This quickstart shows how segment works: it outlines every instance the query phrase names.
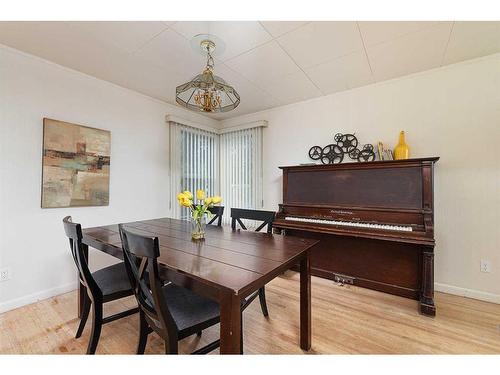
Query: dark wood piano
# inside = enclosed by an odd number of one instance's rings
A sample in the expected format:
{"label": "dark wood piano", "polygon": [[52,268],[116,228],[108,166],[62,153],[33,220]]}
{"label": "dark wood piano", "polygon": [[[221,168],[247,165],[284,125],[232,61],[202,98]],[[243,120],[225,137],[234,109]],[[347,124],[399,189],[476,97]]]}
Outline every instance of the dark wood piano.
{"label": "dark wood piano", "polygon": [[309,165],[280,167],[283,171],[283,201],[273,225],[275,232],[322,240],[311,251],[311,270],[313,275],[418,300],[421,314],[434,316],[436,310],[434,302],[434,254],[433,169],[438,157],[416,159],[323,165]]}

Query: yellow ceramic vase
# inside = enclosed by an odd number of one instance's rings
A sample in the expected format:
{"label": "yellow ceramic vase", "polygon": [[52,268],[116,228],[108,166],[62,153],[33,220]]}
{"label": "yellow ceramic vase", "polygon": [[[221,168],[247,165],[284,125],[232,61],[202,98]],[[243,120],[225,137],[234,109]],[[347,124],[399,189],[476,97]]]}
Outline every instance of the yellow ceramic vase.
{"label": "yellow ceramic vase", "polygon": [[405,132],[401,130],[399,137],[399,141],[395,148],[394,149],[394,159],[397,160],[408,159],[409,157],[409,146],[406,144],[405,139]]}

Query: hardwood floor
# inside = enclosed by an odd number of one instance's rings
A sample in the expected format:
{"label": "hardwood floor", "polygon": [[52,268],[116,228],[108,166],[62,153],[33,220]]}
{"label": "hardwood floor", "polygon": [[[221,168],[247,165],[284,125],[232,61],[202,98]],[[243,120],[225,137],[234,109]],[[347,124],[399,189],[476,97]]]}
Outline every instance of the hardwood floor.
{"label": "hardwood floor", "polygon": [[[500,305],[440,293],[436,293],[437,317],[431,318],[418,315],[415,301],[356,287],[339,286],[330,281],[313,277],[312,287],[313,340],[311,353],[338,354],[379,354],[454,353],[459,354],[482,353],[500,353]],[[71,292],[5,313],[0,315],[0,353],[70,353],[79,354],[84,353],[88,342],[90,326],[89,321],[81,339],[74,338],[78,322],[76,315],[76,292]],[[298,274],[290,271],[265,286],[270,316],[268,320],[262,316],[258,302],[254,302],[244,313],[244,346],[245,354],[267,353],[272,354],[302,354],[298,341],[299,289]],[[101,354],[131,354],[135,352],[138,334],[138,315],[129,317],[104,325],[97,350]],[[203,333],[201,339],[194,336],[181,341],[180,352],[188,353],[218,337],[218,325]],[[151,334],[145,352],[160,354],[164,352],[163,343],[156,335]],[[135,306],[134,297],[125,300],[111,303],[104,315]]]}

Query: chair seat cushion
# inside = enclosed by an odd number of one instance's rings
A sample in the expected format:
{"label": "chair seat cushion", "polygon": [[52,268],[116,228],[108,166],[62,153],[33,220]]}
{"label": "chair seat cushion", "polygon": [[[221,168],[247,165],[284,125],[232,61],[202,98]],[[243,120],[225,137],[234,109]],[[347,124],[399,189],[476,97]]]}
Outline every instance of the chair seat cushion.
{"label": "chair seat cushion", "polygon": [[105,296],[117,293],[125,293],[130,292],[132,295],[132,289],[130,281],[128,277],[125,265],[123,262],[121,262],[114,265],[104,268],[92,273],[92,275],[102,292],[103,296]]}
{"label": "chair seat cushion", "polygon": [[182,335],[182,331],[198,326],[209,326],[217,323],[220,319],[220,308],[218,303],[197,294],[185,288],[172,284],[168,284],[162,288],[165,299],[167,305],[177,326],[180,335]]}

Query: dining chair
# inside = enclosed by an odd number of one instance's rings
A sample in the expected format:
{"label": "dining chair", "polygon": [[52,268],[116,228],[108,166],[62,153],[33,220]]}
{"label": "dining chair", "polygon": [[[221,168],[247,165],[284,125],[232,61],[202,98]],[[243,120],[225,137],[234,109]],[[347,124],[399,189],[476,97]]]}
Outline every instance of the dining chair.
{"label": "dining chair", "polygon": [[82,240],[82,232],[81,225],[77,223],[73,223],[71,216],[67,216],[63,220],[64,229],[69,241],[71,252],[78,271],[80,283],[84,285],[86,289],[80,323],[76,333],[76,338],[80,337],[87,321],[91,307],[93,312],[92,323],[92,330],[87,350],[87,354],[95,354],[101,331],[102,325],[138,312],[139,308],[133,308],[107,317],[103,317],[103,304],[112,301],[133,295],[133,292],[128,278],[125,266],[123,262],[101,269],[92,273],[88,266],[88,260],[83,249]]}
{"label": "dining chair", "polygon": [[212,206],[214,207],[209,207],[208,210],[214,215],[210,220],[208,223],[208,224],[212,224],[213,223],[217,220],[217,226],[221,226],[222,225],[222,221],[224,210],[224,206]]}
{"label": "dining chair", "polygon": [[[128,231],[121,223],[119,227],[127,273],[140,309],[139,314],[140,318],[139,339],[137,350],[137,354],[143,354],[149,333],[155,332],[165,341],[165,354],[178,354],[178,341],[194,334],[200,334],[202,330],[210,327],[220,322],[220,308],[218,303],[197,294],[188,289],[176,285],[170,282],[165,283],[160,277],[157,259],[159,255],[159,241],[157,237],[147,237]],[[206,354],[220,346],[220,340],[217,340],[193,352],[192,354]]]}
{"label": "dining chair", "polygon": [[[237,230],[237,223],[242,229],[247,230],[247,228],[241,219],[246,219],[263,222],[254,230],[259,233],[263,228],[267,226],[266,231],[268,233],[272,233],[272,226],[275,216],[275,212],[273,211],[253,210],[249,209],[231,208],[231,226],[233,230]],[[265,285],[255,293],[247,297],[243,306],[243,311],[258,295],[262,312],[265,317],[269,317],[265,292]]]}

